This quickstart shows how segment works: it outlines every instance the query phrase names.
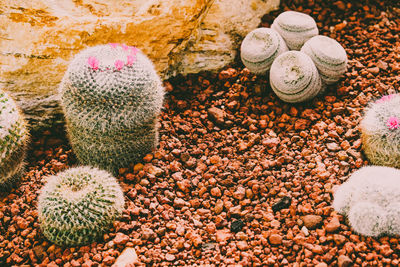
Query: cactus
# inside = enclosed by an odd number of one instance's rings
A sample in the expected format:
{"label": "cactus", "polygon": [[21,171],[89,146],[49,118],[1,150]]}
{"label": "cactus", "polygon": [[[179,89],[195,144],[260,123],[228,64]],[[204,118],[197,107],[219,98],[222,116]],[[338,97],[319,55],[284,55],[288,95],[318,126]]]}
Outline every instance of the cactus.
{"label": "cactus", "polygon": [[41,190],[38,200],[38,216],[41,230],[47,239],[61,246],[72,246],[88,244],[101,237],[111,226],[114,220],[121,216],[124,206],[124,200],[123,193],[115,178],[106,171],[84,166],[82,167],[72,168],[62,172],[57,175],[49,177],[47,182]]}
{"label": "cactus", "polygon": [[8,190],[22,175],[24,171],[24,161],[26,153],[29,136],[24,118],[13,99],[8,94],[1,90],[0,91],[0,190]]}
{"label": "cactus", "polygon": [[70,64],[59,88],[61,96],[61,102],[66,120],[68,135],[74,151],[81,163],[94,166],[111,171],[116,174],[121,167],[126,167],[131,163],[141,160],[143,156],[151,151],[158,143],[157,119],[162,107],[164,92],[161,82],[151,62],[144,54],[134,47],[117,44],[111,44],[92,47],[77,54]]}
{"label": "cactus", "polygon": [[298,51],[288,51],[277,57],[273,63],[270,70],[270,83],[273,90],[279,98],[286,102],[294,103],[306,101],[311,99],[321,92],[323,89],[320,77],[317,69],[310,57],[303,53]]}
{"label": "cactus", "polygon": [[275,58],[284,52],[289,51],[284,41],[280,35],[274,30],[269,28],[259,28],[254,30],[247,34],[243,41],[241,45],[241,58],[244,65],[252,72],[258,74],[263,74],[267,72],[270,68]]}
{"label": "cactus", "polygon": [[398,94],[384,96],[376,102],[370,104],[366,111],[364,116],[360,124],[362,146],[365,154],[371,163],[375,165],[380,165],[400,168],[400,99],[400,95]]}
{"label": "cactus", "polygon": [[287,11],[280,14],[273,22],[271,28],[277,31],[282,37],[285,41],[287,45],[290,50],[300,50],[303,45],[306,41],[319,33],[315,20],[310,16],[306,14],[294,11]]}
{"label": "cactus", "polygon": [[391,167],[375,166],[367,166],[353,173],[349,179],[336,190],[334,197],[333,206],[337,212],[347,216],[350,224],[354,231],[363,235],[376,237],[385,234],[392,235],[396,235],[400,234],[400,194],[398,193],[400,189],[400,170]]}
{"label": "cactus", "polygon": [[346,71],[347,67],[347,56],[346,52],[342,46],[335,40],[325,36],[319,35],[313,37],[306,42],[301,49],[301,53],[302,52],[308,55],[312,59],[316,66],[321,76],[322,81],[327,84],[331,84],[337,82],[340,78]]}

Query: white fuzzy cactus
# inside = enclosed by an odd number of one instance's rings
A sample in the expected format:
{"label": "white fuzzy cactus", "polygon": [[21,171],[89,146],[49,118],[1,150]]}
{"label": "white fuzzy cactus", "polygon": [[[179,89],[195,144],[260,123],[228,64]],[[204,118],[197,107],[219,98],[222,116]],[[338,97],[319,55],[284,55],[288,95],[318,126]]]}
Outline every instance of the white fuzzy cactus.
{"label": "white fuzzy cactus", "polygon": [[400,95],[398,94],[384,96],[376,102],[370,104],[366,111],[364,116],[360,124],[362,145],[365,154],[371,163],[377,165],[389,166],[393,167],[400,168]]}
{"label": "white fuzzy cactus", "polygon": [[367,166],[353,173],[349,179],[337,189],[334,195],[333,207],[338,212],[348,217],[349,222],[354,231],[363,235],[376,237],[384,234],[391,235],[400,235],[400,170],[394,168],[378,166]]}
{"label": "white fuzzy cactus", "polygon": [[323,89],[320,77],[317,68],[309,56],[299,51],[288,51],[277,57],[273,63],[270,70],[270,84],[273,90],[279,98],[286,102],[293,103],[306,101],[311,99],[320,93]]}
{"label": "white fuzzy cactus", "polygon": [[322,81],[323,81],[327,84],[331,84],[337,82],[346,71],[347,67],[347,56],[346,52],[342,46],[335,40],[326,36],[319,35],[313,37],[306,42],[301,49],[301,53],[302,52],[308,55],[312,59],[316,66],[321,76]]}
{"label": "white fuzzy cactus", "polygon": [[306,14],[294,11],[287,11],[280,14],[272,23],[271,28],[275,30],[282,36],[290,50],[300,50],[304,43],[311,38],[319,33],[315,20],[310,16]]}
{"label": "white fuzzy cactus", "polygon": [[258,74],[263,74],[267,72],[270,68],[274,59],[284,52],[288,51],[286,44],[282,38],[275,30],[268,28],[258,28],[248,33],[244,39],[241,45],[241,59],[244,65],[252,72]]}

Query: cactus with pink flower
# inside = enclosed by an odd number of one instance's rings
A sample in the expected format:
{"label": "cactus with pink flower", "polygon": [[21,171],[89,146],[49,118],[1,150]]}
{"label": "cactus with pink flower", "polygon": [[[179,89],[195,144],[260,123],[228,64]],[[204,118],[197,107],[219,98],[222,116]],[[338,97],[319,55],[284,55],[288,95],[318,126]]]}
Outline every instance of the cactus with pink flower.
{"label": "cactus with pink flower", "polygon": [[161,110],[164,96],[164,89],[151,61],[139,50],[135,47],[114,43],[91,47],[77,54],[70,63],[59,89],[62,107],[65,115],[69,138],[75,153],[81,163],[98,167],[117,174],[119,168],[126,167],[139,160],[156,146],[158,141],[157,118]]}
{"label": "cactus with pink flower", "polygon": [[362,135],[362,141],[364,153],[372,164],[400,168],[400,99],[400,94],[393,94],[384,96],[370,105],[366,111],[363,119],[360,124],[360,127]]}

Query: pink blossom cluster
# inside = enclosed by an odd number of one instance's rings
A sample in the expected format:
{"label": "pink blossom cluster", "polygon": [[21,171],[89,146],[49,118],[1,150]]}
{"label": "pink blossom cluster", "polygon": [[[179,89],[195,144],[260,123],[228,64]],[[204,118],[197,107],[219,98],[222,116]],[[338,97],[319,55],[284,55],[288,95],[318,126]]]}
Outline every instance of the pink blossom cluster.
{"label": "pink blossom cluster", "polygon": [[394,130],[398,128],[399,128],[400,124],[400,122],[399,118],[398,118],[394,116],[390,117],[389,117],[386,124],[387,126],[390,130]]}
{"label": "pink blossom cluster", "polygon": [[388,94],[390,95],[386,95],[382,97],[378,100],[377,99],[376,103],[381,103],[389,100],[393,98],[396,94]]}
{"label": "pink blossom cluster", "polygon": [[[115,60],[114,65],[115,67],[118,71],[122,69],[125,65],[130,66],[132,66],[136,59],[136,55],[138,51],[137,47],[132,46],[128,46],[124,44],[113,43],[109,43],[110,46],[115,49],[119,46],[120,46],[126,51],[130,54],[127,55],[126,63],[122,60]],[[98,70],[99,68],[99,61],[96,57],[92,56],[91,55],[88,59],[88,66],[94,70]]]}

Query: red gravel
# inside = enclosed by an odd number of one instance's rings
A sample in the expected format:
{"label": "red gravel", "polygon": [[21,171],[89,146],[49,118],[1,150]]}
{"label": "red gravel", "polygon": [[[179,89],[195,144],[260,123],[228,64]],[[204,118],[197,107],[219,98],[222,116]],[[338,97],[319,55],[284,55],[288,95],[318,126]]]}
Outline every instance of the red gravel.
{"label": "red gravel", "polygon": [[[126,195],[127,205],[123,217],[101,241],[88,246],[64,249],[47,242],[39,230],[36,209],[38,192],[44,181],[43,177],[74,164],[75,160],[60,129],[35,135],[29,162],[29,171],[16,190],[0,195],[0,265],[83,266],[111,265],[126,246],[135,248],[141,262],[150,265],[187,265],[200,264],[227,265],[237,263],[244,265],[343,266],[360,266],[399,265],[399,237],[366,238],[353,233],[342,216],[337,215],[330,206],[333,188],[341,183],[354,170],[368,163],[361,153],[360,135],[357,127],[363,108],[370,100],[397,90],[400,84],[400,7],[397,1],[368,1],[341,2],[292,0],[282,3],[285,7],[264,17],[262,26],[269,26],[275,16],[287,8],[311,14],[317,21],[322,34],[335,38],[346,48],[350,61],[347,76],[337,84],[329,87],[327,94],[309,103],[294,105],[285,104],[274,96],[265,77],[255,77],[239,64],[225,70],[218,75],[204,74],[175,79],[166,84],[170,90],[161,119],[161,139],[159,148],[151,155],[146,156],[142,163],[122,170],[119,179]],[[278,203],[285,196],[289,197]]]}

